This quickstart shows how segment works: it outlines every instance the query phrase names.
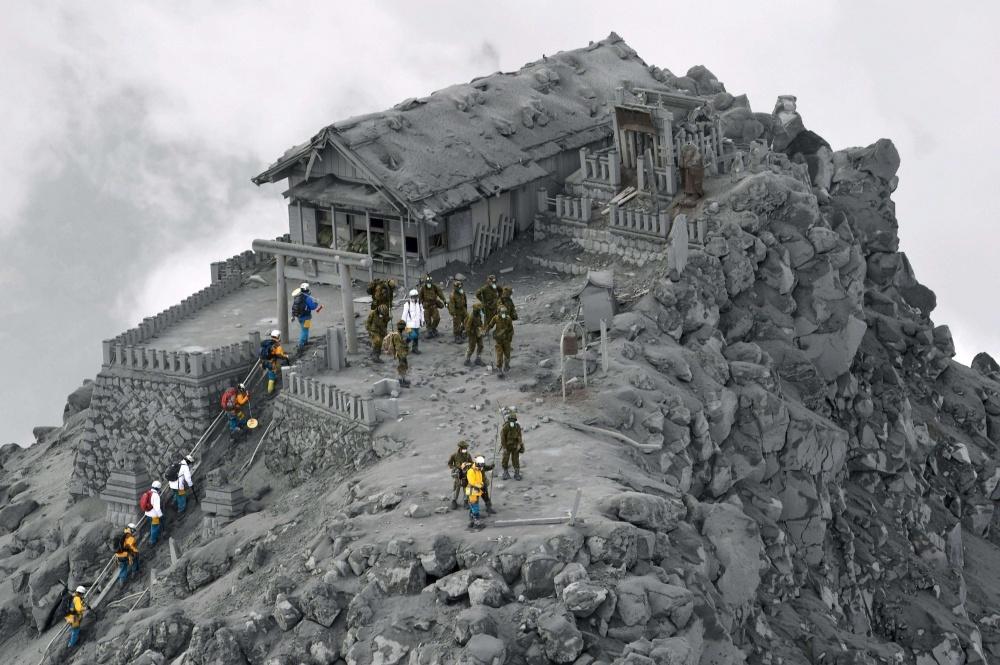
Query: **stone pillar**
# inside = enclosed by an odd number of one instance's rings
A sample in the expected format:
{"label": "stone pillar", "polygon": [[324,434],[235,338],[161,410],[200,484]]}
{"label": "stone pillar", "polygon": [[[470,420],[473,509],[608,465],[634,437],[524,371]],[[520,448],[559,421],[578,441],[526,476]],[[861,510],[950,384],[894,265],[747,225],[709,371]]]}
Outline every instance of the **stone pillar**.
{"label": "stone pillar", "polygon": [[543,213],[547,212],[547,188],[539,187],[537,191],[537,204],[539,213]]}
{"label": "stone pillar", "polygon": [[350,266],[342,262],[340,265],[340,282],[345,330],[346,334],[347,348],[350,353],[357,353],[358,347],[354,308],[353,303],[353,294],[351,272]]}
{"label": "stone pillar", "polygon": [[277,306],[276,315],[278,324],[278,328],[281,332],[281,336],[282,342],[289,343],[289,318],[285,277],[285,269],[286,259],[284,255],[276,255],[276,274]]}
{"label": "stone pillar", "polygon": [[646,184],[645,159],[638,159],[637,164],[637,189],[640,191],[644,191],[647,189]]}
{"label": "stone pillar", "polygon": [[247,502],[242,486],[230,483],[223,473],[221,469],[214,469],[206,475],[205,490],[205,496],[201,503],[202,510],[206,517],[206,522],[210,528],[218,528],[242,516]]}
{"label": "stone pillar", "polygon": [[610,183],[616,188],[621,185],[621,169],[619,153],[616,151],[609,151],[608,156],[608,166]]}
{"label": "stone pillar", "polygon": [[113,525],[122,527],[138,518],[139,512],[138,501],[143,492],[150,487],[151,481],[145,468],[137,464],[131,469],[113,470],[104,489],[99,496],[106,504],[106,519]]}
{"label": "stone pillar", "polygon": [[329,327],[326,331],[326,335],[327,349],[326,353],[327,359],[327,368],[335,371],[339,371],[346,368],[346,352],[343,332],[340,328]]}
{"label": "stone pillar", "polygon": [[581,179],[586,180],[591,178],[588,168],[587,159],[589,151],[587,147],[583,147],[579,149],[580,162],[580,166],[583,178]]}

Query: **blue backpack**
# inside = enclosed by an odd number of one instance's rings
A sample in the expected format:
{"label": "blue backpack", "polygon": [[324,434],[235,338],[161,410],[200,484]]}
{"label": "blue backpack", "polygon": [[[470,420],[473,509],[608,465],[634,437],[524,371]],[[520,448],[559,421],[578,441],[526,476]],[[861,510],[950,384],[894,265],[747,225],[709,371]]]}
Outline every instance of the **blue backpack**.
{"label": "blue backpack", "polygon": [[272,355],[275,344],[274,340],[269,338],[261,342],[261,345],[259,355],[260,360],[265,361],[270,360]]}

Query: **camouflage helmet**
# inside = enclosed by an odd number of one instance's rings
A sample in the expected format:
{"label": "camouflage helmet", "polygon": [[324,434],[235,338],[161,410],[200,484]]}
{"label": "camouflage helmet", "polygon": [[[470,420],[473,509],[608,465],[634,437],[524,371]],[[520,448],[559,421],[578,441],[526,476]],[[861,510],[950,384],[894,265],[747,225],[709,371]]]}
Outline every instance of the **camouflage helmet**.
{"label": "camouflage helmet", "polygon": [[401,331],[405,329],[407,325],[405,321],[405,320],[400,319],[402,320],[397,321],[396,325],[397,329]]}
{"label": "camouflage helmet", "polygon": [[467,441],[463,439],[458,442],[458,449],[461,450],[466,450],[470,447]]}

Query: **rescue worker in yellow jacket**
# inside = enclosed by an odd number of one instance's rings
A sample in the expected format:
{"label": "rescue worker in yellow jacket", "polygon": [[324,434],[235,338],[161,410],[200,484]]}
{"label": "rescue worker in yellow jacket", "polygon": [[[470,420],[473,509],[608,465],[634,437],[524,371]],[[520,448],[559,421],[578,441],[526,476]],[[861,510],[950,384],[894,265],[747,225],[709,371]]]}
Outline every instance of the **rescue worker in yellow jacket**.
{"label": "rescue worker in yellow jacket", "polygon": [[70,599],[70,607],[64,618],[69,625],[69,639],[67,645],[70,648],[75,647],[79,641],[80,633],[80,629],[86,606],[84,596],[87,590],[82,586],[78,586]]}
{"label": "rescue worker in yellow jacket", "polygon": [[466,494],[468,498],[470,516],[469,527],[478,529],[484,526],[480,518],[480,514],[479,501],[485,492],[486,482],[484,470],[485,464],[485,458],[478,455],[466,473]]}
{"label": "rescue worker in yellow jacket", "polygon": [[118,582],[120,586],[124,586],[130,573],[136,570],[138,561],[137,557],[139,552],[137,545],[137,540],[135,534],[136,524],[130,523],[124,528],[124,532],[119,538],[115,553],[119,566]]}

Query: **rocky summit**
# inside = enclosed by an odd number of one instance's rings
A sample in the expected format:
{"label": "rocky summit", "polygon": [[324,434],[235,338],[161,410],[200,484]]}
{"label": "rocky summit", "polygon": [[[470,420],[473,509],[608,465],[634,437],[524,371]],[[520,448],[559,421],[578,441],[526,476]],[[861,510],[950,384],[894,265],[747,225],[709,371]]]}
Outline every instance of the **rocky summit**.
{"label": "rocky summit", "polygon": [[[993,528],[1000,491],[1000,365],[984,352],[968,367],[958,364],[949,328],[932,320],[936,296],[918,280],[900,247],[893,201],[900,156],[887,138],[863,148],[833,149],[782,99],[774,113],[755,113],[702,66],[681,76],[650,66],[648,75],[666,87],[703,100],[735,156],[672,201],[670,243],[613,241],[614,204],[540,206],[531,230],[474,266],[460,266],[472,293],[490,272],[513,285],[518,314],[509,375],[500,380],[490,366],[463,366],[465,347],[453,343],[448,313],[442,313],[442,338],[421,340],[421,354],[409,356],[411,389],[400,389],[390,367],[350,353],[336,386],[367,386],[379,410],[363,427],[327,420],[319,407],[300,407],[293,394],[260,401],[260,383],[250,389],[261,425],[246,441],[210,436],[197,452],[196,497],[183,516],[167,507],[161,542],[140,541],[140,570],[125,585],[91,597],[78,647],[66,648],[59,604],[66,586],[99,584],[111,558],[110,500],[169,465],[168,453],[146,450],[139,470],[127,454],[171,423],[146,381],[140,403],[107,373],[69,396],[62,428],[38,428],[34,446],[0,448],[0,571],[0,661],[6,664],[213,665],[520,665],[680,665],[902,663],[961,665],[1000,657],[1000,530]],[[468,530],[465,511],[451,509],[452,479],[445,462],[461,438],[497,466],[498,410],[515,408],[523,429],[522,481],[492,476],[492,503],[482,529]],[[603,338],[565,361],[566,396],[560,371],[565,331],[588,272],[612,273],[616,311]],[[245,265],[236,299],[272,292],[268,261]],[[569,85],[551,57],[542,87]],[[150,427],[130,442],[114,416]],[[96,450],[121,471],[103,474]],[[448,279],[459,270],[451,264],[434,273]],[[319,386],[313,402],[335,400]],[[616,40],[622,62],[634,57]]]}

